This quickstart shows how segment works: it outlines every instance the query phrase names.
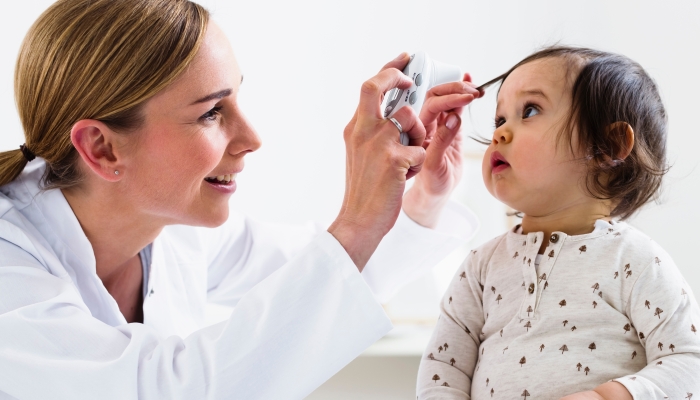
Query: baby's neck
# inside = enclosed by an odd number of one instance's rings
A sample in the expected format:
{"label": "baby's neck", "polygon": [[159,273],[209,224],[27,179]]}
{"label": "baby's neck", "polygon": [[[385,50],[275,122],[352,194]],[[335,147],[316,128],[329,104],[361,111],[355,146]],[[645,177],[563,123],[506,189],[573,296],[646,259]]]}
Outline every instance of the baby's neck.
{"label": "baby's neck", "polygon": [[566,233],[568,235],[578,235],[590,233],[594,230],[596,220],[600,220],[610,221],[610,213],[611,209],[608,205],[601,202],[586,202],[588,203],[574,205],[545,215],[536,215],[524,214],[522,222],[522,233],[527,234],[531,232],[544,232],[544,237],[538,253],[542,255],[549,242],[549,238],[554,231]]}

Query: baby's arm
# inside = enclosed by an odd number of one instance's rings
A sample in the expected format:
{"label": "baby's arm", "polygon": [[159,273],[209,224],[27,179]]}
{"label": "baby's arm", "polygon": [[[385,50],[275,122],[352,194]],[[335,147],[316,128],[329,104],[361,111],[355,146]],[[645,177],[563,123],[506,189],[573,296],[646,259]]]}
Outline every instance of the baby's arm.
{"label": "baby's arm", "polygon": [[682,399],[700,395],[700,335],[696,332],[700,326],[700,308],[690,289],[670,257],[660,251],[658,256],[653,259],[648,267],[642,272],[632,288],[626,308],[626,312],[637,332],[641,343],[646,352],[647,366],[637,373],[614,380],[625,386],[635,399],[661,399],[665,397]]}
{"label": "baby's arm", "polygon": [[484,319],[482,302],[483,290],[480,285],[476,268],[477,258],[474,252],[470,254],[458,270],[441,303],[441,313],[431,339],[420,363],[417,382],[418,399],[470,399],[471,381],[477,361],[480,342],[479,335],[484,324]]}

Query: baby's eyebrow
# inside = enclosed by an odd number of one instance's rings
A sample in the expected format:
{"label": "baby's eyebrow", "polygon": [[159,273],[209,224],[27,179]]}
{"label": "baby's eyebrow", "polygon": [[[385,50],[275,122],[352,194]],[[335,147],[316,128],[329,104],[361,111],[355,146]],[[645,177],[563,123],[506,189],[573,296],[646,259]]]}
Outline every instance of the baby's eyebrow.
{"label": "baby's eyebrow", "polygon": [[526,95],[530,95],[535,96],[542,97],[546,100],[549,100],[545,93],[542,90],[538,89],[530,89],[528,90],[522,90],[517,93],[519,96]]}

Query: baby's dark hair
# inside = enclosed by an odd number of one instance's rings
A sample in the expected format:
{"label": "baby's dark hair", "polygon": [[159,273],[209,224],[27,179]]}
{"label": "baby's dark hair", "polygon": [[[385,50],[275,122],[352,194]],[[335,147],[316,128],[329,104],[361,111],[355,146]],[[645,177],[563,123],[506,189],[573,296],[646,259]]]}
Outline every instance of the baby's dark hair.
{"label": "baby's dark hair", "polygon": [[[572,108],[560,137],[567,140],[573,153],[585,154],[584,162],[588,165],[589,171],[585,185],[590,195],[596,198],[612,200],[615,207],[612,211],[612,216],[624,219],[632,215],[646,203],[657,198],[663,177],[668,170],[666,158],[667,115],[655,83],[641,66],[625,56],[586,48],[559,46],[551,46],[536,52],[525,58],[505,73],[481,86],[485,88],[495,83],[502,83],[516,68],[536,60],[553,57],[565,60],[572,75]],[[634,132],[634,145],[629,155],[624,160],[616,158],[626,146],[626,126],[615,122],[625,122],[631,126]],[[571,128],[577,128],[579,148],[574,149],[571,135],[562,134],[575,131]]]}

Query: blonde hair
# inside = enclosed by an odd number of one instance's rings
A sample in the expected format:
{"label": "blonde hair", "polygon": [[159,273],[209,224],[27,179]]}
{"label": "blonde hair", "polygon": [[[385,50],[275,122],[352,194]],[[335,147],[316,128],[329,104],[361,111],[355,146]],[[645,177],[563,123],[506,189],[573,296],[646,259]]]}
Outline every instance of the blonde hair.
{"label": "blonde hair", "polygon": [[[46,161],[47,167],[43,183],[48,187],[66,188],[77,185],[81,178],[77,166],[78,154],[72,144],[70,134],[73,124],[84,119],[100,120],[115,131],[128,132],[138,128],[143,121],[141,106],[150,98],[176,79],[194,58],[202,42],[209,20],[209,13],[201,6],[187,0],[59,0],[41,15],[26,35],[17,60],[15,75],[15,98],[26,141],[26,148]],[[27,159],[20,149],[0,153],[0,186],[13,181],[27,165]]]}

